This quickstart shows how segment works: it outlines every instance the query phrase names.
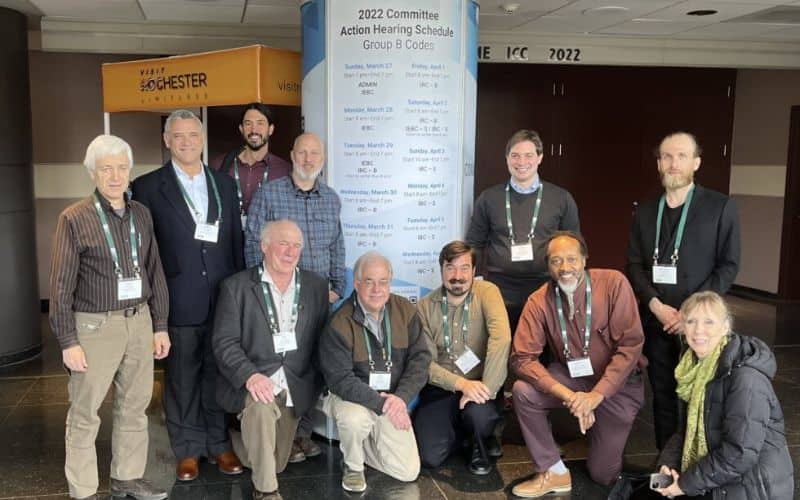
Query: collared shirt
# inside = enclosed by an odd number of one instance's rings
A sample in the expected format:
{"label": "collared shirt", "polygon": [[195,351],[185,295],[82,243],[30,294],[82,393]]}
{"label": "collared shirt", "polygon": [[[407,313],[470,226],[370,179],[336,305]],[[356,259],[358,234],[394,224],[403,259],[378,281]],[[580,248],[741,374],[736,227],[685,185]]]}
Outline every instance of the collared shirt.
{"label": "collared shirt", "polygon": [[[611,397],[625,384],[628,377],[635,368],[647,366],[642,354],[644,339],[636,298],[628,281],[619,271],[607,269],[591,269],[592,299],[592,312],[589,355],[594,374],[585,378],[593,381],[595,390],[607,398]],[[537,389],[548,393],[557,382],[539,359],[544,347],[549,344],[554,361],[566,366],[560,323],[556,307],[555,293],[564,293],[551,281],[531,295],[524,309],[514,338],[510,366],[519,377],[533,383]],[[575,313],[573,319],[565,318],[570,353],[581,354],[584,344],[584,333],[586,317],[586,286],[579,286],[574,293]]]}
{"label": "collared shirt", "polygon": [[234,162],[230,158],[228,164],[224,164],[226,159],[232,156],[236,158],[239,166],[240,188],[242,192],[242,213],[247,214],[252,198],[263,182],[264,171],[268,168],[268,177],[266,182],[271,182],[279,178],[290,175],[292,170],[291,163],[270,152],[261,160],[255,162],[251,165],[244,162],[239,158],[239,149],[234,154],[217,156],[210,164],[211,168],[218,171],[223,168],[225,173],[235,179]]}
{"label": "collared shirt", "polygon": [[365,309],[356,295],[356,302],[364,317],[364,322],[369,331],[373,333],[380,342],[383,342],[384,337],[383,324],[385,310],[385,306],[381,308],[378,319],[376,319],[369,313]]}
{"label": "collared shirt", "polygon": [[539,176],[537,175],[533,183],[528,189],[518,185],[514,180],[512,176],[510,179],[509,183],[512,189],[518,193],[523,194],[530,194],[536,192],[539,187],[541,183]]}
{"label": "collared shirt", "polygon": [[201,172],[192,178],[172,161],[172,165],[178,179],[181,184],[194,205],[195,212],[189,207],[195,222],[206,222],[207,218],[209,198],[208,197],[208,190],[205,170],[201,168]]}
{"label": "collared shirt", "polygon": [[260,247],[260,232],[266,222],[274,220],[290,219],[297,223],[303,234],[304,244],[299,263],[299,268],[317,273],[328,281],[332,290],[342,297],[344,293],[345,281],[345,258],[344,239],[340,221],[341,203],[337,193],[318,178],[310,192],[306,192],[296,186],[291,176],[286,176],[261,186],[254,196],[250,206],[245,234],[245,262],[248,268],[257,264],[264,258]]}
{"label": "collared shirt", "polygon": [[445,344],[441,303],[444,292],[441,286],[420,300],[417,306],[433,361],[430,366],[430,384],[454,392],[456,383],[462,378],[473,380],[481,380],[493,394],[497,393],[502,387],[507,375],[507,366],[511,343],[511,335],[508,317],[500,291],[496,285],[487,281],[479,280],[473,282],[468,320],[467,343],[465,347],[462,338],[462,329],[464,301],[457,307],[449,306],[448,323],[452,353],[456,358],[464,353],[467,346],[482,362],[464,375],[448,354]]}
{"label": "collared shirt", "polygon": [[117,301],[117,289],[118,283],[114,262],[91,196],[70,206],[60,214],[54,238],[52,254],[50,280],[50,323],[62,350],[78,344],[74,312],[104,312],[120,310],[145,302],[149,305],[154,331],[166,331],[169,305],[167,287],[153,230],[153,222],[149,211],[139,202],[126,200],[126,210],[122,217],[118,216],[107,200],[97,193],[102,207],[106,213],[110,230],[119,256],[122,275],[127,278],[135,276],[131,253],[129,217],[133,216],[139,247],[138,251],[142,282],[142,298]]}
{"label": "collared shirt", "polygon": [[293,271],[289,284],[285,292],[281,292],[277,286],[266,268],[264,268],[262,279],[263,282],[267,283],[270,289],[272,298],[275,302],[278,318],[278,324],[281,331],[295,331],[296,321],[292,321],[292,310],[294,302],[295,286],[295,271]]}

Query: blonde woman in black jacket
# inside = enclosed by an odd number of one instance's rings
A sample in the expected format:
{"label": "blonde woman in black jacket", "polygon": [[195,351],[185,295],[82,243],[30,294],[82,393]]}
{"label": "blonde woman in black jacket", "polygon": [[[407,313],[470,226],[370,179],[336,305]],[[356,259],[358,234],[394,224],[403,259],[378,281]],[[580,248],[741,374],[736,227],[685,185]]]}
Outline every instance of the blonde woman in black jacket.
{"label": "blonde woman in black jacket", "polygon": [[785,438],[784,417],[771,381],[776,371],[775,357],[761,340],[732,333],[730,313],[723,299],[715,293],[706,291],[693,294],[683,304],[681,308],[688,348],[675,371],[681,412],[681,428],[667,443],[659,458],[660,472],[671,475],[675,481],[669,487],[658,490],[665,497],[687,496],[731,500],[792,500],[794,491],[793,468]]}

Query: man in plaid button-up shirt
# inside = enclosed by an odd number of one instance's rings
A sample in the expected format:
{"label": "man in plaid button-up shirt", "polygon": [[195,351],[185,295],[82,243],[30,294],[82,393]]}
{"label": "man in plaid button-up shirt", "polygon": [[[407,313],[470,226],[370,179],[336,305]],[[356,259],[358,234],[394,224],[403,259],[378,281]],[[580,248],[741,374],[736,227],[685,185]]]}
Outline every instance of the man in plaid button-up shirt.
{"label": "man in plaid button-up shirt", "polygon": [[296,138],[291,155],[293,170],[290,176],[274,180],[262,186],[253,197],[248,213],[248,221],[245,230],[245,262],[248,267],[258,264],[263,258],[260,248],[259,235],[265,223],[272,220],[291,219],[298,224],[307,240],[300,259],[299,267],[319,274],[329,281],[331,304],[344,294],[345,280],[345,262],[344,241],[340,219],[341,203],[337,193],[318,178],[325,160],[323,144],[317,135],[305,132]]}

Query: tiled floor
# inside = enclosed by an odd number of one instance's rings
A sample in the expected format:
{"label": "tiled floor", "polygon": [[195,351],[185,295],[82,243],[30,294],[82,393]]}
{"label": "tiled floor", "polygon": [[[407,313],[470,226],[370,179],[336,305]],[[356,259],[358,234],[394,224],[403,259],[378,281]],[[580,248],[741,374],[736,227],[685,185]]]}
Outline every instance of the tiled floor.
{"label": "tiled floor", "polygon": [[[67,378],[60,365],[60,353],[42,316],[45,346],[41,357],[25,364],[0,369],[0,499],[35,499],[60,500],[69,498],[63,472],[64,448],[64,422],[68,404],[66,388]],[[467,473],[463,457],[453,457],[439,470],[424,470],[415,483],[404,484],[371,470],[367,472],[368,490],[362,495],[346,494],[340,487],[340,451],[319,437],[324,454],[300,464],[291,465],[278,477],[283,498],[324,500],[338,498],[399,499],[479,499],[512,498],[511,487],[533,473],[514,415],[508,413],[504,442],[504,455],[498,462],[495,471],[487,476],[477,477]],[[792,395],[800,391],[800,340],[793,338],[800,333],[800,306],[767,304],[731,297],[730,301],[736,317],[736,331],[760,337],[774,347],[779,366],[774,385],[786,416],[787,437],[795,464],[795,476],[800,469],[800,400]],[[171,499],[200,500],[246,500],[251,498],[252,488],[248,472],[233,479],[218,472],[214,466],[202,463],[200,478],[194,482],[175,484],[174,461],[163,420],[160,400],[156,398],[150,408],[150,446],[146,477],[169,490]],[[579,438],[571,417],[555,415],[552,420],[573,476],[572,499],[605,499],[609,490],[589,480],[584,466],[585,442]],[[645,470],[655,461],[651,408],[648,403],[638,417],[626,449],[626,469]],[[110,461],[110,430],[111,406],[109,397],[99,412],[103,421],[97,440],[102,499],[108,495],[108,465]],[[159,369],[155,377],[160,384],[162,374]],[[796,487],[796,497],[800,498],[800,487]]]}

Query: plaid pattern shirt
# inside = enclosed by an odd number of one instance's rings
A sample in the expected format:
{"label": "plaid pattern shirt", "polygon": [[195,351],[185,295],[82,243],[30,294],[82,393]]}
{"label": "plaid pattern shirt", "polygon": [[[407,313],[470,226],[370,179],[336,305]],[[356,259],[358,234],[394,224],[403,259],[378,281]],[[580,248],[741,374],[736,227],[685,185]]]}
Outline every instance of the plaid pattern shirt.
{"label": "plaid pattern shirt", "polygon": [[341,202],[334,190],[318,179],[310,192],[305,192],[295,185],[291,176],[286,176],[262,185],[253,196],[248,212],[247,224],[245,230],[245,263],[248,268],[260,263],[263,259],[260,244],[260,231],[266,223],[273,220],[289,219],[297,223],[303,234],[304,244],[299,263],[299,268],[317,273],[328,281],[331,289],[341,297],[344,293],[345,281],[345,256],[344,239],[340,220]]}

